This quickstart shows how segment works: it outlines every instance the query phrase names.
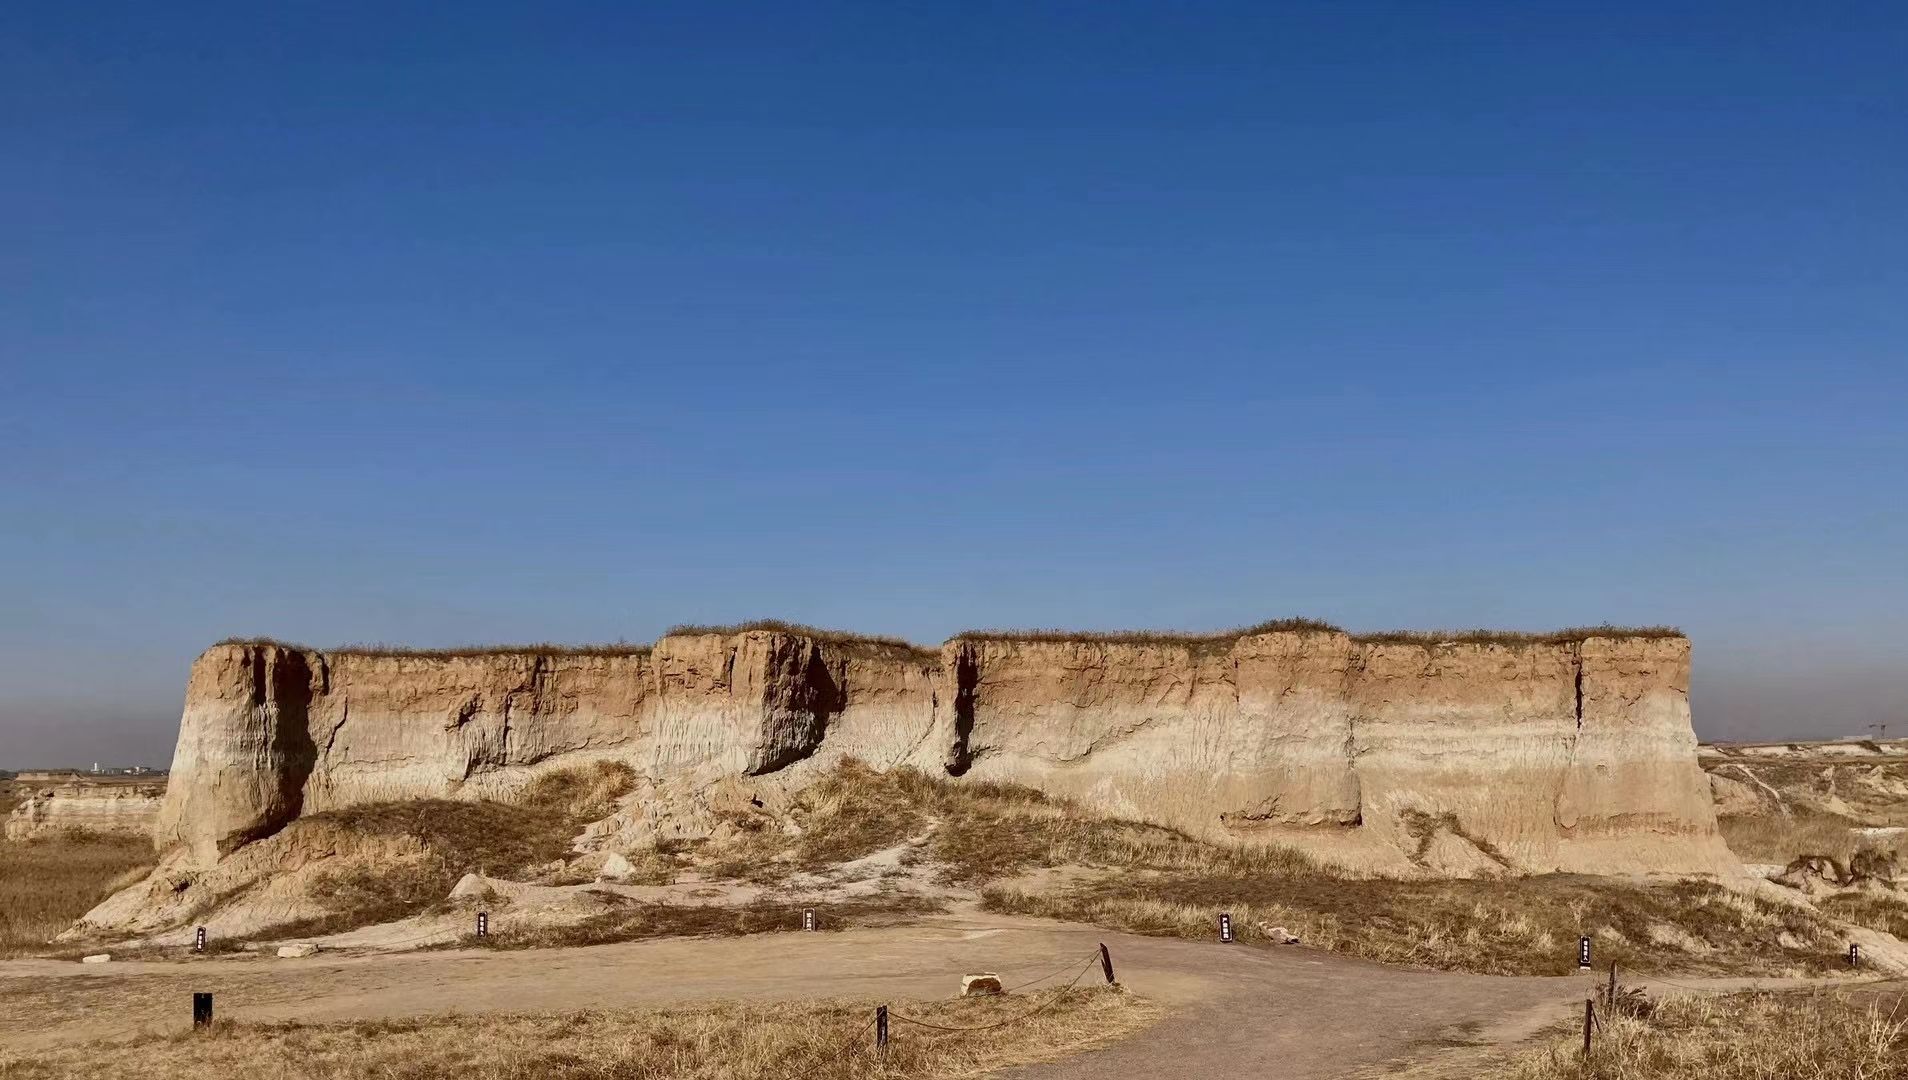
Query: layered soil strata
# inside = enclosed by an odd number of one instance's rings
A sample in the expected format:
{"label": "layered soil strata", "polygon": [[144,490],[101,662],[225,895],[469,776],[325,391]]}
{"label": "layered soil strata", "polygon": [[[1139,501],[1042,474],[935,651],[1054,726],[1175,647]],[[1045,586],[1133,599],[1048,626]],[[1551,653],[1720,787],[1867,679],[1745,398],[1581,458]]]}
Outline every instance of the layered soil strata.
{"label": "layered soil strata", "polygon": [[201,866],[310,812],[392,799],[505,797],[541,771],[609,759],[635,767],[648,790],[681,799],[715,790],[759,802],[779,801],[843,757],[961,777],[1027,784],[1100,810],[1219,839],[1292,843],[1352,869],[1402,873],[1725,872],[1735,865],[1718,837],[1707,779],[1698,765],[1687,701],[1689,642],[1678,634],[1589,633],[1538,638],[1364,639],[1307,625],[1233,637],[1132,639],[1050,634],[961,636],[934,650],[785,628],[668,634],[649,649],[481,651],[441,654],[318,651],[265,642],[220,644],[194,663],[169,786],[155,832],[160,847]]}

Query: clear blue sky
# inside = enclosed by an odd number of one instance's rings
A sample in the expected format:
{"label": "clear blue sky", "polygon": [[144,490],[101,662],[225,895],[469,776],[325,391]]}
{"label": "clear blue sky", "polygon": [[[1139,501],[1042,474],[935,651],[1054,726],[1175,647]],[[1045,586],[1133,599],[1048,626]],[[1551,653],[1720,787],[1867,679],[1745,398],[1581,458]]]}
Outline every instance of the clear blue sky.
{"label": "clear blue sky", "polygon": [[0,766],[168,756],[187,663],[220,636],[265,633],[314,643],[647,640],[671,623],[776,616],[930,641],[974,625],[1213,628],[1298,613],[1361,628],[1669,622],[1696,639],[1698,727],[1709,735],[1859,731],[1871,719],[1908,723],[1902,667],[1908,632],[1908,8],[1898,3],[570,4],[78,5],[24,2],[0,21]]}

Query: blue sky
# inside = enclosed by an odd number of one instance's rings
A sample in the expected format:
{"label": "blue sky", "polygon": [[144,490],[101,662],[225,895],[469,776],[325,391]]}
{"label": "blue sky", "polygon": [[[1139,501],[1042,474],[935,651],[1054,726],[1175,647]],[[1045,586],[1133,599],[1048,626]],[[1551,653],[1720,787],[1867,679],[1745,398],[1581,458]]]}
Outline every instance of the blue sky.
{"label": "blue sky", "polygon": [[312,5],[18,5],[0,23],[0,766],[168,756],[187,663],[217,637],[263,632],[311,643],[646,640],[672,623],[775,616],[932,641],[969,626],[1217,627],[1300,613],[1356,628],[1673,622],[1695,638],[1697,726],[1707,735],[1842,734],[1908,715],[1899,673],[1908,632],[1908,346],[1908,9],[1896,4],[1342,4]]}

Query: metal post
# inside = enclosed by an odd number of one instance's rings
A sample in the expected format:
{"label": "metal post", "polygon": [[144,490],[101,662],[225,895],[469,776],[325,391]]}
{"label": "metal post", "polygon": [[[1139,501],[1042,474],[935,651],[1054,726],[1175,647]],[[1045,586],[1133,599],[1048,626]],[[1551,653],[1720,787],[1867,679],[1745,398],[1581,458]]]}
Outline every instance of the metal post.
{"label": "metal post", "polygon": [[1106,982],[1110,985],[1115,983],[1114,971],[1108,948],[1104,943],[1099,943],[1099,951]]}
{"label": "metal post", "polygon": [[489,928],[488,912],[480,912],[477,914],[476,931],[476,936],[480,938],[487,937]]}
{"label": "metal post", "polygon": [[1586,997],[1583,1033],[1583,1053],[1586,1061],[1590,1055],[1591,1049],[1592,1028],[1594,1021],[1594,1000]]}
{"label": "metal post", "polygon": [[203,953],[205,948],[207,935],[206,929],[203,925],[196,928],[194,951],[198,953]]}
{"label": "metal post", "polygon": [[209,1029],[213,1023],[213,994],[209,992],[194,992],[193,997],[193,1024],[194,1030],[202,1030]]}
{"label": "metal post", "polygon": [[1229,913],[1221,913],[1219,917],[1219,940],[1223,943],[1231,943],[1234,939],[1232,920]]}
{"label": "metal post", "polygon": [[885,1004],[877,1007],[875,1022],[875,1044],[878,1051],[885,1051],[889,1041],[888,1008]]}
{"label": "metal post", "polygon": [[1592,969],[1592,949],[1590,936],[1581,936],[1579,944],[1579,970],[1586,971]]}
{"label": "metal post", "polygon": [[1610,976],[1606,1002],[1606,1006],[1613,1011],[1615,1007],[1617,992],[1617,962],[1612,961],[1610,967]]}

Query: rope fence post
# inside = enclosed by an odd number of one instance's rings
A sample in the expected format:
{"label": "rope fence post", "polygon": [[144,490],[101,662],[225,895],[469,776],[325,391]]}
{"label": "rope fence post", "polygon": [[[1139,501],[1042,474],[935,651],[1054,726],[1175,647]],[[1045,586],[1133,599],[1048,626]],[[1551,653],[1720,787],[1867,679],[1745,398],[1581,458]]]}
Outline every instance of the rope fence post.
{"label": "rope fence post", "polygon": [[878,1053],[885,1053],[889,1040],[889,1021],[888,1008],[885,1004],[877,1007],[875,1017],[875,1045]]}
{"label": "rope fence post", "polygon": [[1592,1030],[1594,1022],[1594,1000],[1586,997],[1584,1014],[1583,1037],[1583,1055],[1586,1062],[1591,1054]]}
{"label": "rope fence post", "polygon": [[1610,973],[1606,1001],[1606,1008],[1613,1011],[1616,1005],[1618,987],[1617,974],[1617,963],[1612,959],[1610,966]]}
{"label": "rope fence post", "polygon": [[1114,969],[1107,946],[1103,942],[1098,945],[1099,955],[1107,985],[1111,985],[1115,983]]}
{"label": "rope fence post", "polygon": [[194,992],[193,997],[193,1027],[196,1032],[210,1029],[213,1023],[213,994],[209,992]]}

